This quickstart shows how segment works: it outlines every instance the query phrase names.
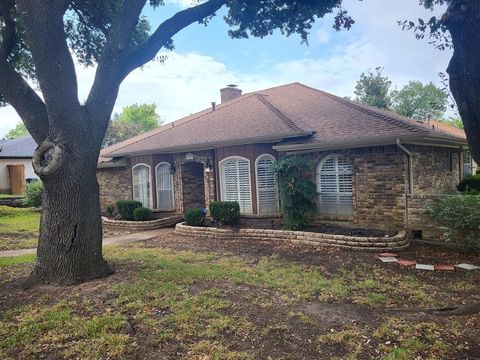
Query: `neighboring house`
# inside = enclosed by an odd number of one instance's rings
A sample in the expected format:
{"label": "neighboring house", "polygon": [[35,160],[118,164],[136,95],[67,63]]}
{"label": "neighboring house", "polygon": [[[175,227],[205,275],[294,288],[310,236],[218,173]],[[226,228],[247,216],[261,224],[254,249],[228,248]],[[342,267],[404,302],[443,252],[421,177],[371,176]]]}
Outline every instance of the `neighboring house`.
{"label": "neighboring house", "polygon": [[464,175],[464,164],[468,148],[464,132],[432,120],[428,123],[420,122],[392,113],[359,104],[298,83],[294,83],[243,95],[234,85],[221,90],[222,103],[149,132],[102,150],[98,173],[103,207],[120,199],[139,199],[145,206],[162,211],[174,211],[180,214],[187,208],[206,207],[213,200],[233,200],[239,202],[242,214],[252,217],[265,217],[278,215],[278,197],[271,165],[285,154],[304,154],[313,164],[310,179],[318,185],[318,221],[339,221],[348,225],[396,230],[406,228],[420,232],[429,230],[420,214],[426,202],[453,189]]}
{"label": "neighboring house", "polygon": [[14,171],[22,176],[17,180],[22,182],[21,188],[23,193],[23,186],[28,179],[38,179],[37,175],[34,172],[32,164],[32,157],[37,145],[31,136],[22,137],[10,140],[0,140],[0,193],[11,193],[12,185],[10,181],[10,172]]}

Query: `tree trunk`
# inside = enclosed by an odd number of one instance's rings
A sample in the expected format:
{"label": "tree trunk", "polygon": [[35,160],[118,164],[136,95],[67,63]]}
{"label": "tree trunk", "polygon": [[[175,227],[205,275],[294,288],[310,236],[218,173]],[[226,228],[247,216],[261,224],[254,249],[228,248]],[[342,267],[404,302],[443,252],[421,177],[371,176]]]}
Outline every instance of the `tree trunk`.
{"label": "tree trunk", "polygon": [[[29,279],[28,283],[47,283],[70,284],[106,276],[112,273],[102,255],[102,227],[99,197],[99,187],[96,177],[96,170],[99,150],[100,146],[91,134],[87,136],[77,136],[79,132],[72,128],[66,136],[56,136],[50,135],[36,150],[33,161],[34,169],[43,181],[44,189],[42,200],[42,207],[39,242],[37,252],[37,260]],[[77,139],[89,139],[80,144]],[[52,142],[51,138],[58,139]]]}
{"label": "tree trunk", "polygon": [[460,114],[464,125],[473,159],[480,165],[480,2],[477,0],[463,0],[452,3],[442,20],[452,36],[452,40],[454,48],[454,53],[447,70],[450,77],[450,89],[457,103]]}

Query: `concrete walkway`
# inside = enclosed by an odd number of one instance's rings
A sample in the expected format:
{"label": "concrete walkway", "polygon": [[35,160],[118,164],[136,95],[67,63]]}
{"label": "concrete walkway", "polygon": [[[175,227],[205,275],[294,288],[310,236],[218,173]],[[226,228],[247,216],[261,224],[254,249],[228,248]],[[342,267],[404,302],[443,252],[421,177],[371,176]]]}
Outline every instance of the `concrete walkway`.
{"label": "concrete walkway", "polygon": [[[129,234],[107,238],[103,239],[103,246],[127,244],[128,243],[148,240],[159,236],[167,231],[172,229],[164,228],[155,230]],[[37,249],[35,248],[28,249],[24,249],[12,250],[0,251],[0,257],[13,257],[31,254],[35,254]]]}

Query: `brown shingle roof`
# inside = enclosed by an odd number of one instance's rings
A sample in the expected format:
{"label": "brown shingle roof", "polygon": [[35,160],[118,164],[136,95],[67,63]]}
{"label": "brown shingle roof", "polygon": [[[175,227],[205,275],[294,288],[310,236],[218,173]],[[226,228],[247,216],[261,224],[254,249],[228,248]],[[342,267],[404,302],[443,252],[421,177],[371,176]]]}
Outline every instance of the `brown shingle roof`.
{"label": "brown shingle roof", "polygon": [[457,131],[453,131],[447,126],[431,126],[393,113],[362,105],[298,83],[294,83],[247,94],[218,106],[216,110],[208,109],[163,126],[157,129],[102,150],[101,156],[115,157],[133,154],[190,150],[212,147],[226,144],[259,142],[269,140],[283,140],[279,145],[300,144],[336,144],[355,140],[367,142],[374,139],[423,137],[438,136],[464,141],[465,135]]}

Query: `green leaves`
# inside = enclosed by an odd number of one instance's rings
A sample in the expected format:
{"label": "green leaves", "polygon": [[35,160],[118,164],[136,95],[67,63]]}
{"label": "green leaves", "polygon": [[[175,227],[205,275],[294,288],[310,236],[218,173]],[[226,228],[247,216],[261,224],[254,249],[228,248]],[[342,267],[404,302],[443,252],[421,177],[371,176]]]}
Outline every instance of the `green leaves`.
{"label": "green leaves", "polygon": [[357,83],[355,89],[356,101],[370,106],[374,106],[383,109],[389,109],[391,105],[391,97],[389,91],[391,86],[391,82],[387,77],[382,75],[383,67],[376,67],[374,71],[369,70],[367,74],[363,73]]}
{"label": "green leaves", "polygon": [[277,181],[279,189],[281,202],[281,210],[285,218],[285,223],[287,228],[293,230],[300,230],[306,228],[317,207],[316,202],[317,193],[315,184],[309,180],[309,173],[311,170],[311,165],[304,157],[298,156],[287,156],[280,159],[274,167],[277,177]]}

